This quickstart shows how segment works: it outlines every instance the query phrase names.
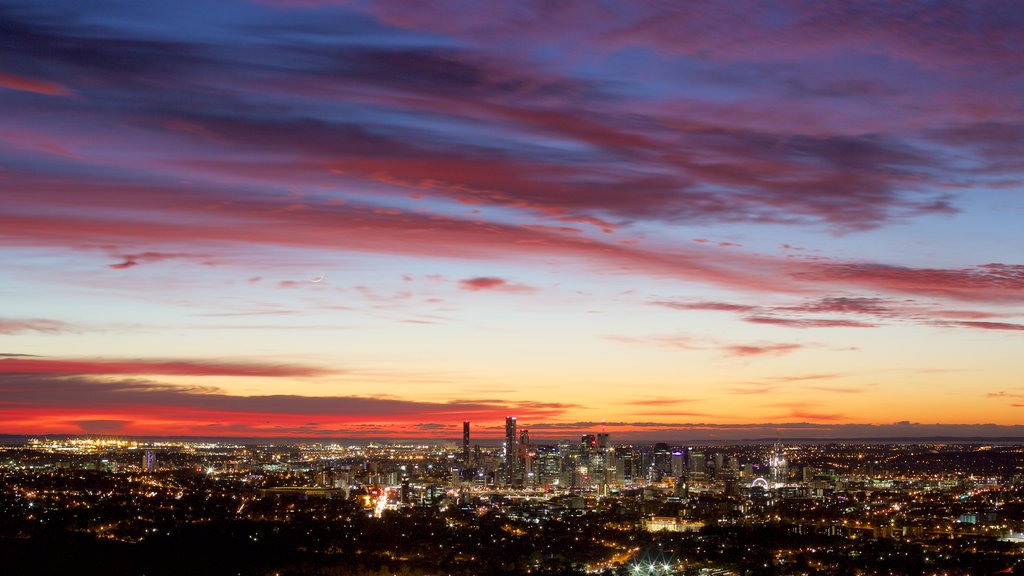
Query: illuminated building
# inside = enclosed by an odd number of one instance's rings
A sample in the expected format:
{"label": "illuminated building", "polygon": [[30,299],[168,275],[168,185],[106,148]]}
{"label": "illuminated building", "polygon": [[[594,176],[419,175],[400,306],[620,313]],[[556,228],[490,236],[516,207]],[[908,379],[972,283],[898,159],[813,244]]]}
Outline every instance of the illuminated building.
{"label": "illuminated building", "polygon": [[146,450],[143,455],[142,470],[145,472],[152,472],[156,471],[157,465],[156,456],[153,450]]}
{"label": "illuminated building", "polygon": [[562,483],[562,456],[557,447],[548,445],[549,446],[538,446],[536,450],[536,470],[538,479],[538,483],[546,487],[558,485]]}
{"label": "illuminated building", "polygon": [[504,450],[505,470],[505,476],[504,480],[506,485],[513,485],[517,483],[519,479],[519,459],[517,429],[517,421],[515,416],[506,417]]}
{"label": "illuminated building", "polygon": [[771,488],[776,489],[786,484],[788,480],[788,463],[781,442],[777,442],[773,447],[769,460],[769,464],[771,481]]}
{"label": "illuminated building", "polygon": [[680,450],[673,450],[671,458],[671,474],[673,478],[678,478],[684,475],[685,471],[685,454]]}
{"label": "illuminated building", "polygon": [[518,458],[522,472],[521,479],[524,485],[530,486],[534,485],[536,479],[534,474],[532,456],[530,450],[529,430],[523,429],[519,435]]}

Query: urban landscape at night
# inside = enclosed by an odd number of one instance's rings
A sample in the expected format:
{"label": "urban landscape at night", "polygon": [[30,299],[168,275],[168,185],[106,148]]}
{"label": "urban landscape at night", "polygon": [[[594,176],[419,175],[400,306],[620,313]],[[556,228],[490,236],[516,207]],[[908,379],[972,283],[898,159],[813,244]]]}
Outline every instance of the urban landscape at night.
{"label": "urban landscape at night", "polygon": [[587,434],[576,440],[534,444],[510,417],[507,438],[500,445],[470,444],[468,421],[464,442],[243,444],[224,441],[124,440],[108,438],[33,438],[0,451],[0,545],[6,566],[20,574],[101,573],[105,574],[400,575],[455,574],[757,575],[1024,574],[1024,445],[996,443],[826,443],[669,446],[614,443],[607,433]]}
{"label": "urban landscape at night", "polygon": [[1024,574],[1024,0],[0,0],[0,576],[971,576]]}

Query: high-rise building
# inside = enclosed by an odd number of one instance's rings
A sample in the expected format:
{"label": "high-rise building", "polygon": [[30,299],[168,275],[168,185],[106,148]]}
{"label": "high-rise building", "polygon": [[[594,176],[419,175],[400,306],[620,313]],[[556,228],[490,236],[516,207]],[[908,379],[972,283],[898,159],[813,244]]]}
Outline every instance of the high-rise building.
{"label": "high-rise building", "polygon": [[672,452],[668,445],[664,443],[655,443],[652,453],[653,466],[656,470],[653,476],[652,480],[660,480],[662,476],[671,473],[671,456]]}
{"label": "high-rise building", "polygon": [[705,455],[701,452],[691,451],[689,455],[689,467],[691,472],[703,474],[706,470]]}
{"label": "high-rise building", "polygon": [[775,489],[784,486],[788,481],[788,462],[783,448],[781,442],[777,441],[774,446],[769,459],[769,463],[771,479],[771,488]]}
{"label": "high-rise building", "polygon": [[672,452],[671,459],[671,475],[675,478],[679,478],[685,474],[685,455],[681,450],[677,449]]}
{"label": "high-rise building", "polygon": [[562,458],[557,446],[543,445],[537,447],[536,452],[537,463],[536,468],[536,472],[539,484],[547,487],[560,484],[562,472]]}
{"label": "high-rise building", "polygon": [[519,479],[519,464],[518,460],[519,456],[517,430],[517,419],[513,416],[506,417],[504,450],[505,470],[505,483],[508,485],[515,485]]}
{"label": "high-rise building", "polygon": [[640,462],[640,452],[631,446],[618,446],[613,449],[617,457],[621,459],[622,463],[621,472],[624,479],[632,480],[635,478],[639,479],[643,477],[642,465]]}
{"label": "high-rise building", "polygon": [[146,450],[143,457],[142,470],[145,472],[152,472],[156,471],[157,466],[156,461],[156,454],[151,450]]}
{"label": "high-rise building", "polygon": [[530,487],[534,484],[536,479],[534,474],[529,435],[529,430],[523,429],[519,434],[518,457],[521,472],[520,478],[524,486]]}
{"label": "high-rise building", "polygon": [[585,452],[598,447],[598,439],[596,435],[592,434],[586,434],[581,436],[581,443]]}
{"label": "high-rise building", "polygon": [[463,451],[463,466],[468,468],[470,460],[470,420],[465,420],[463,424],[463,443],[462,447]]}

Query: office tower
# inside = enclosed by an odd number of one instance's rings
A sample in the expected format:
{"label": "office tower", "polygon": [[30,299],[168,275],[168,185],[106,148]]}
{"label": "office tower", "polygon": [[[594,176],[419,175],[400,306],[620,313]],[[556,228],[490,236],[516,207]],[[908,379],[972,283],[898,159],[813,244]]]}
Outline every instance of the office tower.
{"label": "office tower", "polygon": [[537,460],[536,467],[536,472],[539,484],[548,487],[561,484],[562,463],[562,459],[557,447],[549,445],[537,446],[536,455]]}
{"label": "office tower", "polygon": [[773,448],[769,461],[771,480],[771,488],[775,489],[785,485],[788,481],[788,464],[785,452],[780,442],[777,441]]}
{"label": "office tower", "polygon": [[154,472],[157,466],[156,463],[156,457],[155,453],[151,450],[146,450],[143,457],[143,461],[142,468],[144,472]]}
{"label": "office tower", "polygon": [[621,459],[622,463],[620,470],[624,479],[629,480],[642,478],[643,475],[641,462],[639,462],[640,452],[631,446],[619,446],[612,449],[616,456]]}
{"label": "office tower", "polygon": [[534,477],[533,463],[531,458],[529,433],[527,429],[523,429],[519,434],[518,461],[520,464],[521,475],[520,476],[521,480],[525,486],[529,486],[533,485]]}
{"label": "office tower", "polygon": [[672,452],[671,461],[671,474],[673,478],[678,478],[684,475],[685,471],[685,460],[684,453],[680,450],[677,449]]}
{"label": "office tower", "polygon": [[504,450],[505,466],[505,483],[508,485],[513,485],[517,483],[519,476],[518,448],[517,425],[517,421],[516,417],[510,416],[506,417],[505,436]]}
{"label": "office tower", "polygon": [[670,473],[671,469],[671,451],[667,444],[663,443],[656,443],[653,450],[652,457],[654,466],[657,470],[654,479],[660,479],[662,475]]}
{"label": "office tower", "polygon": [[704,454],[701,452],[691,452],[689,456],[689,468],[691,472],[703,474],[706,470],[706,466]]}
{"label": "office tower", "polygon": [[598,440],[596,435],[592,434],[586,434],[581,436],[581,443],[585,451],[588,451],[598,446]]}
{"label": "office tower", "polygon": [[470,459],[470,420],[465,420],[463,424],[463,467],[468,467]]}

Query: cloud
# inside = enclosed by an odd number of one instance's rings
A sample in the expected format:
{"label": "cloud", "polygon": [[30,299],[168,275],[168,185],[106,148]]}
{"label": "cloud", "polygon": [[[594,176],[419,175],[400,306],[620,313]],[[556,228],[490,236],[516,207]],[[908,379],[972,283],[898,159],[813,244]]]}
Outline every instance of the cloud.
{"label": "cloud", "polygon": [[1000,322],[965,321],[948,323],[957,326],[990,330],[996,330],[1019,331],[1024,330],[1024,324],[1020,324]]}
{"label": "cloud", "polygon": [[74,424],[78,425],[84,434],[111,435],[120,433],[133,422],[130,420],[75,420]]}
{"label": "cloud", "polygon": [[993,263],[964,268],[918,268],[870,263],[830,263],[813,267],[809,270],[797,272],[796,276],[815,282],[846,282],[865,288],[972,302],[1021,302],[1024,298],[1024,265]]}
{"label": "cloud", "polygon": [[694,337],[683,335],[663,335],[641,336],[613,335],[608,335],[603,337],[604,339],[615,342],[632,345],[651,345],[655,346],[688,350],[698,350],[706,348],[704,343]]}
{"label": "cloud", "polygon": [[455,424],[431,423],[422,423],[418,424],[414,424],[412,427],[418,430],[437,432],[448,431],[453,431],[457,428]]}
{"label": "cloud", "polygon": [[791,310],[796,312],[815,313],[838,313],[861,314],[876,316],[887,316],[893,314],[893,306],[883,299],[875,297],[847,297],[823,297],[800,305],[788,307],[779,307],[775,310]]}
{"label": "cloud", "polygon": [[822,422],[841,422],[850,420],[849,416],[839,413],[821,412],[816,409],[816,405],[801,402],[791,403],[773,404],[768,406],[784,408],[784,412],[768,418],[770,420],[786,420],[803,421],[815,423]]}
{"label": "cloud", "polygon": [[73,96],[75,92],[60,84],[48,81],[18,76],[12,74],[0,72],[0,88],[27,92],[47,96],[60,96],[64,97]]}
{"label": "cloud", "polygon": [[[63,426],[84,421],[131,421],[123,427],[126,433],[195,433],[195,426],[240,426],[249,431],[259,430],[268,435],[287,435],[314,420],[319,423],[308,432],[318,434],[338,425],[395,423],[397,430],[416,430],[414,426],[427,422],[460,421],[465,419],[498,421],[511,412],[520,416],[520,421],[558,416],[577,405],[554,402],[533,402],[490,400],[461,400],[446,402],[415,401],[384,397],[360,396],[305,396],[284,394],[244,396],[228,394],[215,387],[181,386],[145,380],[109,380],[86,376],[65,376],[48,373],[9,373],[0,373],[0,425],[6,430],[15,430],[19,426]],[[80,423],[76,425],[70,432],[80,432]]]}
{"label": "cloud", "polygon": [[459,285],[460,289],[470,291],[489,291],[512,292],[531,292],[536,290],[536,288],[520,284],[511,283],[502,278],[494,277],[474,277],[460,280]]}
{"label": "cloud", "polygon": [[722,349],[727,353],[734,356],[751,356],[774,355],[783,355],[805,347],[801,344],[787,343],[776,343],[774,344],[752,345],[733,345],[723,346]]}
{"label": "cloud", "polygon": [[[886,117],[865,128],[864,118],[890,106],[857,107],[836,97],[869,92],[902,113],[919,112],[920,106],[899,99],[906,91],[895,73],[879,79],[824,78],[783,58],[778,78],[766,73],[754,78],[744,65],[715,75],[698,65],[713,44],[720,50],[747,42],[682,43],[693,62],[677,71],[659,57],[624,78],[610,67],[606,81],[570,64],[574,59],[542,59],[493,39],[509,39],[504,28],[490,29],[477,9],[443,23],[429,17],[414,23],[393,9],[366,6],[367,16],[350,4],[332,18],[346,43],[313,42],[296,29],[324,32],[322,15],[294,13],[283,30],[277,13],[255,5],[251,27],[266,41],[232,42],[216,49],[184,33],[155,40],[128,18],[105,29],[105,42],[97,44],[89,17],[73,10],[57,21],[49,10],[4,9],[7,28],[0,49],[22,67],[91,80],[86,96],[116,94],[123,106],[102,105],[109,100],[85,98],[65,112],[69,120],[125,162],[134,150],[107,127],[128,123],[135,131],[133,144],[156,153],[151,172],[182,170],[197,178],[280,187],[338,185],[406,199],[411,189],[423,198],[502,208],[530,219],[529,227],[574,222],[611,232],[635,221],[683,223],[774,222],[856,231],[924,214],[953,212],[945,158],[900,130],[892,131]],[[531,21],[570,22],[583,50],[626,49],[642,39],[656,51],[680,36],[659,32],[666,21],[692,30],[694,21],[718,21],[717,9],[696,9],[688,16],[646,7],[623,22],[621,14],[574,6],[552,10],[530,7]],[[635,89],[676,77],[682,90],[644,96]],[[564,31],[528,31],[555,50],[564,50]],[[755,61],[779,51],[779,45],[759,30],[752,37],[771,47],[744,54]],[[829,15],[805,7],[790,21],[811,27]],[[414,31],[422,26],[432,34],[449,34],[469,41],[427,43]],[[842,58],[863,51],[845,35],[830,57]],[[759,96],[730,98],[726,106],[700,94],[715,90]],[[347,115],[326,114],[316,104],[344,105]],[[813,55],[833,36],[815,36]],[[509,22],[520,22],[521,13],[507,13]],[[26,46],[51,46],[44,54]],[[399,121],[430,116],[431,122]],[[825,61],[820,72],[835,74]],[[694,38],[708,33],[698,25]]]}
{"label": "cloud", "polygon": [[278,377],[308,377],[334,373],[334,371],[314,367],[260,363],[226,362],[191,360],[138,360],[116,359],[71,359],[17,358],[0,358],[0,374],[95,375],[167,375],[190,376]]}
{"label": "cloud", "polygon": [[125,254],[120,256],[122,262],[111,264],[107,268],[116,269],[127,269],[137,266],[142,263],[151,263],[160,262],[173,259],[190,258],[196,257],[195,255],[174,253],[150,252],[144,252],[136,254]]}
{"label": "cloud", "polygon": [[822,380],[833,380],[841,378],[844,374],[830,373],[791,375],[768,377],[752,382],[745,382],[738,385],[725,388],[724,391],[729,394],[744,395],[762,395],[771,394],[783,388],[800,390],[811,389],[824,392],[851,393],[862,390],[861,388],[850,386],[842,387],[838,386],[808,385],[804,383]]}
{"label": "cloud", "polygon": [[[737,312],[745,322],[800,328],[874,327],[897,322],[910,322],[932,326],[973,328],[995,330],[1022,330],[1024,326],[1012,323],[987,321],[982,320],[1003,317],[1008,314],[981,310],[965,310],[949,309],[938,303],[904,298],[862,297],[846,296],[825,296],[803,300],[799,303],[756,306],[724,302],[695,302],[668,300],[653,300],[649,304],[677,310]],[[820,318],[822,314],[839,314],[860,317],[854,320],[845,318]]]}
{"label": "cloud", "polygon": [[756,306],[722,302],[688,302],[666,301],[663,300],[650,302],[654,305],[680,310],[718,311],[731,312],[750,312],[758,309]]}
{"label": "cloud", "polygon": [[657,397],[654,398],[634,400],[623,402],[628,405],[645,406],[666,406],[680,404],[686,404],[694,402],[699,402],[700,400],[688,398],[668,397]]}
{"label": "cloud", "polygon": [[800,318],[784,318],[768,316],[749,316],[743,318],[744,321],[757,324],[766,324],[797,328],[873,328],[879,326],[876,324],[852,320],[840,319]]}
{"label": "cloud", "polygon": [[736,344],[722,343],[713,338],[700,338],[683,335],[662,335],[640,336],[610,335],[603,338],[607,340],[630,345],[645,345],[686,350],[721,350],[726,356],[739,357],[774,356],[787,354],[805,347],[803,344],[791,343],[776,343]]}
{"label": "cloud", "polygon": [[48,334],[57,334],[71,332],[75,332],[77,328],[65,322],[49,319],[30,319],[0,318],[0,334],[7,335],[12,335],[21,333],[32,332]]}

